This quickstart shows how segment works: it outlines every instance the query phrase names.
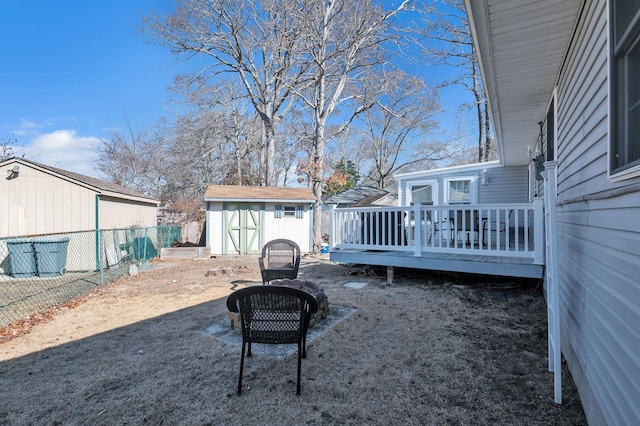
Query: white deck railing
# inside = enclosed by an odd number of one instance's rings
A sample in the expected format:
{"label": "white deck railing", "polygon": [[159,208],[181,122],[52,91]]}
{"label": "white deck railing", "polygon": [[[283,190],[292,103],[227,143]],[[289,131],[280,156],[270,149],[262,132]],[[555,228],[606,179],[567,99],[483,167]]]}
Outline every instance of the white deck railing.
{"label": "white deck railing", "polygon": [[485,256],[501,256],[518,257],[531,260],[536,264],[544,264],[543,199],[536,199],[533,203],[521,204],[487,205],[461,205],[425,206],[418,204],[410,206],[359,208],[332,208],[330,219],[330,246],[332,250],[342,249],[402,251],[412,252],[418,257],[429,252],[454,253]]}

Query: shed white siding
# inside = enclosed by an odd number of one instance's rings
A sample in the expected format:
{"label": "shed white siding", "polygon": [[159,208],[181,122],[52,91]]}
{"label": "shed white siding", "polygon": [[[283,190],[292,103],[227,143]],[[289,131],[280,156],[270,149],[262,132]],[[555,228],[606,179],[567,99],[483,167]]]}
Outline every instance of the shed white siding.
{"label": "shed white siding", "polygon": [[608,114],[607,11],[606,2],[587,2],[559,81],[558,92],[558,256],[561,299],[562,349],[579,389],[587,417],[592,424],[637,424],[640,420],[640,273],[640,205],[639,179],[613,183],[608,179]]}
{"label": "shed white siding", "polygon": [[211,254],[224,254],[223,245],[224,236],[223,232],[224,228],[223,211],[223,202],[207,202],[206,219],[207,228],[206,231],[206,246],[211,248]]}
{"label": "shed white siding", "polygon": [[[253,203],[260,206],[261,229],[259,245],[260,248],[270,240],[282,238],[294,241],[299,245],[302,253],[312,252],[312,228],[313,212],[309,207],[309,203],[288,202],[284,200],[280,202]],[[225,221],[230,213],[227,209],[235,203],[216,201],[208,201],[206,214],[207,226],[206,245],[211,248],[211,255],[237,254],[228,245],[228,230]],[[283,205],[303,207],[302,218],[290,217],[275,217],[276,206],[283,206]]]}
{"label": "shed white siding", "polygon": [[309,204],[301,205],[304,209],[302,214],[302,218],[290,217],[275,218],[275,213],[276,203],[267,203],[265,207],[264,224],[263,229],[264,243],[274,239],[283,238],[295,241],[300,247],[303,253],[310,252],[312,248],[311,225],[313,211],[309,209]]}

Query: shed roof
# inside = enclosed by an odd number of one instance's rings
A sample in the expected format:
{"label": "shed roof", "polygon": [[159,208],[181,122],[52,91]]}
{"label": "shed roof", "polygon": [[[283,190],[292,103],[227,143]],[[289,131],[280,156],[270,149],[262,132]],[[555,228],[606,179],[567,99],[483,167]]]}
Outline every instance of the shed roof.
{"label": "shed roof", "polygon": [[283,202],[315,202],[315,197],[311,189],[307,188],[274,187],[270,186],[247,186],[225,185],[210,185],[204,195],[204,201],[242,201]]}
{"label": "shed roof", "polygon": [[68,179],[91,189],[103,195],[110,196],[116,198],[124,198],[136,201],[158,204],[157,200],[142,193],[117,184],[92,177],[76,173],[66,170],[24,159],[24,158],[13,157],[1,162],[0,166],[16,163],[35,168],[44,172],[52,174],[58,177]]}

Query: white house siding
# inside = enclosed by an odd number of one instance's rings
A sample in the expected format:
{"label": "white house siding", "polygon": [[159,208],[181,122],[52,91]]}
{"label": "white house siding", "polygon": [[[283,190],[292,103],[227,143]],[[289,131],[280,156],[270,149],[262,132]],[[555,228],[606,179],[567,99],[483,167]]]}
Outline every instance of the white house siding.
{"label": "white house siding", "polygon": [[99,226],[100,229],[106,229],[134,227],[149,227],[157,225],[157,206],[138,202],[101,196],[99,202],[98,208]]}
{"label": "white house siding", "polygon": [[588,2],[559,80],[558,93],[558,247],[559,281],[561,296],[562,349],[580,393],[586,415],[591,424],[640,424],[640,299],[640,194],[637,189],[640,178],[613,183],[608,179],[608,111],[607,16],[606,1]]}
{"label": "white house siding", "polygon": [[15,165],[11,164],[0,168],[0,225],[0,237],[66,232],[95,229],[95,220],[94,209],[96,193],[71,181],[63,179],[33,168],[21,164],[18,176],[13,179],[6,179],[8,169]]}

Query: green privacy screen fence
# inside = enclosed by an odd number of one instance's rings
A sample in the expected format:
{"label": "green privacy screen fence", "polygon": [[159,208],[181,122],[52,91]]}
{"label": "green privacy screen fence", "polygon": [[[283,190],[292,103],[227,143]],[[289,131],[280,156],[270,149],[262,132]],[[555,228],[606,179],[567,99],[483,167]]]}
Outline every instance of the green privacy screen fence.
{"label": "green privacy screen fence", "polygon": [[181,240],[181,226],[159,226],[155,227],[118,229],[54,234],[0,239],[0,328],[92,291],[98,287],[129,273],[131,265],[139,265],[158,256],[160,248],[170,247]]}

